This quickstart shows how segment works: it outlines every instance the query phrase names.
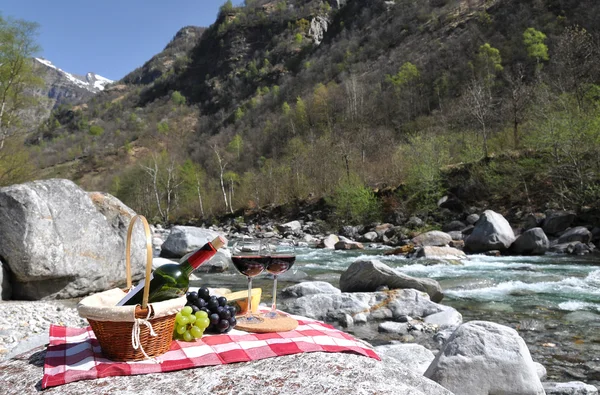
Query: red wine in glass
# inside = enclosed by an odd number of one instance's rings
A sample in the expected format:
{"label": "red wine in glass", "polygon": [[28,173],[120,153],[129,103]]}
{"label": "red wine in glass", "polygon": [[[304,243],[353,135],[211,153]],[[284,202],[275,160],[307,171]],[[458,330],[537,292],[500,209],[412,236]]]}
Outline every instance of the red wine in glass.
{"label": "red wine in glass", "polygon": [[256,255],[254,256],[232,256],[232,261],[237,270],[242,274],[248,277],[254,277],[262,273],[265,268],[268,264],[270,259],[268,256],[262,256]]}
{"label": "red wine in glass", "polygon": [[270,260],[267,262],[266,269],[268,272],[274,275],[279,275],[285,272],[290,269],[293,265],[295,261],[296,257],[292,255],[273,255],[275,256],[270,256]]}
{"label": "red wine in glass", "polygon": [[[273,299],[271,311],[264,316],[271,318],[277,318],[278,315],[276,305],[277,283],[278,274],[279,275],[289,270],[293,265],[296,258],[295,254],[283,253],[281,254],[273,254],[269,256],[270,260],[267,262],[266,267],[267,272],[272,273],[274,278],[273,293]],[[286,246],[287,249],[291,248],[293,251],[293,246],[291,247]]]}

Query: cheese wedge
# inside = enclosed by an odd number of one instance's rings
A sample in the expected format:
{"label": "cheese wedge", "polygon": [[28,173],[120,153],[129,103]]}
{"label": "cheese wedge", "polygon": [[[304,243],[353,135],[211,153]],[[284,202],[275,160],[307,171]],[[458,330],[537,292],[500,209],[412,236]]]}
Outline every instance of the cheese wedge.
{"label": "cheese wedge", "polygon": [[[248,294],[247,290],[243,291],[239,291],[223,295],[227,300],[229,305],[235,306],[237,310],[237,315],[241,315],[246,314],[248,308],[247,304]],[[252,297],[252,312],[257,313],[261,298],[262,290],[261,288],[253,288],[251,292]]]}

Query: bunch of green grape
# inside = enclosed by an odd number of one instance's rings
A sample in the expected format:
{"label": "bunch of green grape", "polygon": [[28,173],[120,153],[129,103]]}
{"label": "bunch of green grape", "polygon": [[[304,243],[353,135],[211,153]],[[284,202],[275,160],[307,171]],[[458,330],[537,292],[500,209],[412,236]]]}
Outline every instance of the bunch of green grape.
{"label": "bunch of green grape", "polygon": [[189,342],[202,337],[206,328],[210,325],[210,321],[208,315],[205,311],[198,311],[193,314],[193,309],[189,306],[185,306],[181,311],[176,314],[176,322],[173,337],[176,340],[183,340]]}

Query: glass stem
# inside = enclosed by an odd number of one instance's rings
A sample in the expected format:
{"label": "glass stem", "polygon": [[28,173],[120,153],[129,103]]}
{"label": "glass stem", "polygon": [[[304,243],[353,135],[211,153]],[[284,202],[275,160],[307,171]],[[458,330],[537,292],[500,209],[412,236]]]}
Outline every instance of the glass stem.
{"label": "glass stem", "polygon": [[251,317],[252,315],[252,277],[248,277],[248,300],[247,304],[248,306],[248,310],[246,315],[247,317]]}
{"label": "glass stem", "polygon": [[274,315],[276,312],[276,306],[277,288],[277,275],[274,275],[273,295],[272,300],[272,306],[271,311]]}

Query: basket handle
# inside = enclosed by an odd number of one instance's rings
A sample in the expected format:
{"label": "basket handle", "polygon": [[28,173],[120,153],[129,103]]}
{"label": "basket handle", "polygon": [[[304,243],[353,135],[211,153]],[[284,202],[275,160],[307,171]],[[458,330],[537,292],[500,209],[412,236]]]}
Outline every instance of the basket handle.
{"label": "basket handle", "polygon": [[143,296],[141,308],[146,309],[149,296],[149,287],[152,268],[152,244],[150,228],[145,217],[141,215],[135,215],[131,220],[128,229],[126,247],[126,265],[127,287],[130,290],[132,286],[131,269],[131,242],[133,229],[137,219],[138,219],[143,223],[146,239],[146,266],[145,283],[143,292]]}

